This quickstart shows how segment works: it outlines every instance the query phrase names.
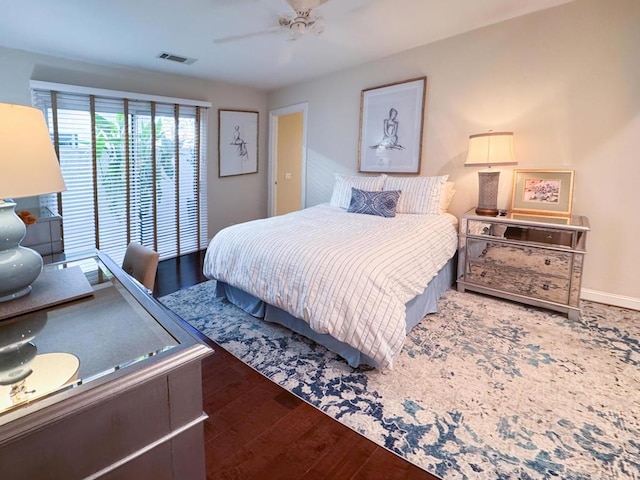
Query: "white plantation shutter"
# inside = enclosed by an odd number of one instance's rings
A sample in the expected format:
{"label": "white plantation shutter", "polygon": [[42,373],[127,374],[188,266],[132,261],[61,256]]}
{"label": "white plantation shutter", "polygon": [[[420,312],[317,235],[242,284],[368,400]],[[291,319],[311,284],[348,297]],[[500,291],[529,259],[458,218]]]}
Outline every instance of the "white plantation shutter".
{"label": "white plantation shutter", "polygon": [[46,197],[45,201],[62,215],[64,249],[67,254],[74,254],[97,248],[107,253],[117,262],[121,262],[128,243],[134,241],[159,251],[161,260],[205,248],[207,243],[206,180],[207,125],[208,111],[207,103],[176,99],[150,99],[145,96],[100,90],[95,93],[74,87],[52,89],[37,85],[33,90],[33,103],[45,114],[68,190],[59,194]]}

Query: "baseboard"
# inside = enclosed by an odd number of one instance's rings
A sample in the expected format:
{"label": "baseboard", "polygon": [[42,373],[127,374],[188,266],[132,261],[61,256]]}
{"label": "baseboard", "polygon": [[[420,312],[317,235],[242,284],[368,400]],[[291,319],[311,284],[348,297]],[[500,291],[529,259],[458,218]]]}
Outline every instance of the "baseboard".
{"label": "baseboard", "polygon": [[640,311],[640,298],[636,298],[623,296],[604,292],[587,289],[581,289],[581,296],[582,299],[596,302]]}

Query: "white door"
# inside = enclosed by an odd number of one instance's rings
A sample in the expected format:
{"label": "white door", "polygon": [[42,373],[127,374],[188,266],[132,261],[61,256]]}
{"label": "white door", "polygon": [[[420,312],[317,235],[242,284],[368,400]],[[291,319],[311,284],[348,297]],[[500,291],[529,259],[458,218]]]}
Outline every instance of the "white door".
{"label": "white door", "polygon": [[307,103],[303,103],[270,111],[269,134],[269,186],[268,191],[269,200],[268,216],[278,215],[305,208],[306,204],[306,147],[307,125]]}

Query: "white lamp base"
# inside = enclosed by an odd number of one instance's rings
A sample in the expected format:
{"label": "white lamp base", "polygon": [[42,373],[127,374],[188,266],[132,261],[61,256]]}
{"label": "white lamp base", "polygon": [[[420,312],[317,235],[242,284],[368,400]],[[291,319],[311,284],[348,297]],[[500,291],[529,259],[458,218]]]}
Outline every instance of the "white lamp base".
{"label": "white lamp base", "polygon": [[41,273],[43,265],[42,257],[33,250],[19,246],[26,233],[26,228],[23,222],[15,213],[15,202],[0,200],[0,302],[12,300],[28,294],[31,290],[31,285]]}

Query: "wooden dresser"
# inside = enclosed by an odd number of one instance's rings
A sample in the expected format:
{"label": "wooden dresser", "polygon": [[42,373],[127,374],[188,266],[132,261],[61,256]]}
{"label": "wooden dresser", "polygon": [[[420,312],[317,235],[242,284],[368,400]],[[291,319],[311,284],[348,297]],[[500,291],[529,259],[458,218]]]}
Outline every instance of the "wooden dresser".
{"label": "wooden dresser", "polygon": [[567,313],[570,318],[579,318],[581,282],[589,223],[585,216],[557,217],[509,213],[496,217],[477,216],[473,209],[461,216],[459,239],[459,256],[457,286],[459,291],[470,290]]}

